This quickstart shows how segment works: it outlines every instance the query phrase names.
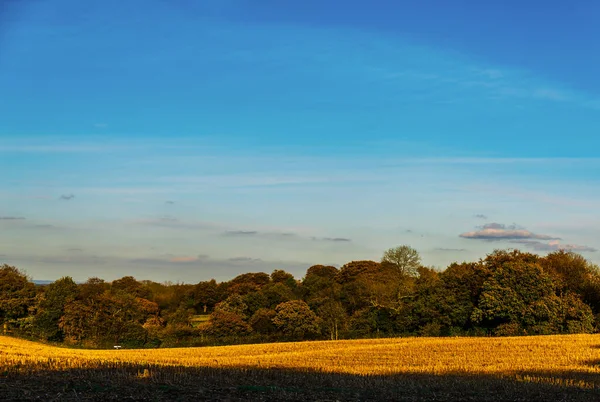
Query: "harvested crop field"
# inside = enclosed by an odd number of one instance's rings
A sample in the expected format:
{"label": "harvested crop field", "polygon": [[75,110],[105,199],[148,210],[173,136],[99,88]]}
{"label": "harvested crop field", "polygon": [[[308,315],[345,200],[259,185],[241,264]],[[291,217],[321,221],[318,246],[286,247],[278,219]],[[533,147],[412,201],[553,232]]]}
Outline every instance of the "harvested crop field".
{"label": "harvested crop field", "polygon": [[600,337],[596,335],[567,335],[563,336],[488,338],[412,338],[286,343],[198,348],[122,350],[88,350],[61,348],[0,336],[0,399],[87,400],[365,400],[452,400],[497,401],[556,400],[579,401],[600,399]]}

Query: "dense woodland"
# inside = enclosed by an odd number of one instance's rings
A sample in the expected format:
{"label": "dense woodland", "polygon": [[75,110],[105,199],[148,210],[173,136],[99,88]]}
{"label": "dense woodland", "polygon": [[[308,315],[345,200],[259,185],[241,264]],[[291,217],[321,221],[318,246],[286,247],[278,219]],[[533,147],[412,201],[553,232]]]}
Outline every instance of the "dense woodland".
{"label": "dense woodland", "polygon": [[421,265],[418,253],[407,245],[385,251],[381,261],[351,261],[340,268],[320,265],[310,267],[301,281],[283,270],[242,274],[227,282],[203,281],[196,284],[180,284],[139,281],[129,275],[109,283],[96,277],[78,285],[68,276],[47,285],[35,286],[19,268],[6,265],[0,266],[0,319],[5,333],[28,338],[83,347],[172,347],[297,340],[359,338],[399,336],[495,336],[600,332],[600,269],[573,252],[557,251],[544,257],[515,250],[498,250],[476,262],[454,263],[441,272]]}

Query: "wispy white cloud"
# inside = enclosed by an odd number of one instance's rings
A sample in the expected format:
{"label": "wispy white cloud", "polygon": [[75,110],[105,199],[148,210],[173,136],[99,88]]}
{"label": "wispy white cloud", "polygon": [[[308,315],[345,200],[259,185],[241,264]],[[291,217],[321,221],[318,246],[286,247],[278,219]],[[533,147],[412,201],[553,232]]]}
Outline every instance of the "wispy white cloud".
{"label": "wispy white cloud", "polygon": [[573,244],[561,244],[558,240],[551,241],[547,243],[542,242],[533,240],[512,240],[511,243],[524,245],[537,251],[553,251],[564,250],[578,252],[596,252],[598,249],[588,246]]}
{"label": "wispy white cloud", "polygon": [[506,240],[523,239],[555,240],[560,238],[553,236],[533,233],[515,225],[507,225],[496,223],[488,223],[479,228],[479,230],[463,233],[459,236],[466,239],[472,239],[492,241]]}

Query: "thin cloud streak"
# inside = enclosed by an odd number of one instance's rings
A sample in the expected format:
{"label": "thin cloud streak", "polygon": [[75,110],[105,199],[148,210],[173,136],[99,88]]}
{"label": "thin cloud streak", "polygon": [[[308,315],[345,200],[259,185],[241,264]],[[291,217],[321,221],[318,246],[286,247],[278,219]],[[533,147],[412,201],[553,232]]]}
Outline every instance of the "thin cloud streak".
{"label": "thin cloud streak", "polygon": [[549,252],[563,250],[567,251],[580,252],[596,252],[598,249],[591,247],[582,245],[570,244],[562,244],[557,241],[552,241],[545,243],[539,241],[531,240],[514,240],[510,243],[517,244],[521,244],[529,248],[531,248],[537,251],[547,251]]}
{"label": "thin cloud streak", "polygon": [[520,228],[515,225],[507,226],[503,224],[494,223],[490,223],[482,226],[480,230],[462,233],[459,236],[466,239],[474,239],[492,241],[506,240],[523,239],[555,240],[560,240],[560,238],[553,236],[541,234],[536,234],[524,229]]}

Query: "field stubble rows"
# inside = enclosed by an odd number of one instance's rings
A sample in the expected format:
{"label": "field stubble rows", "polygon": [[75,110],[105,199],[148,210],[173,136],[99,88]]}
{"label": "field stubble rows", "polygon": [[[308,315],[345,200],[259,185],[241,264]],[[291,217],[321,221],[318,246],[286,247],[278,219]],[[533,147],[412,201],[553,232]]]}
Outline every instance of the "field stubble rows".
{"label": "field stubble rows", "polygon": [[[25,394],[14,395],[22,398],[33,397],[44,389],[27,394],[28,379],[35,379],[42,385],[44,378],[54,377],[53,382],[68,383],[73,392],[60,393],[60,399],[78,396],[110,398],[112,394],[123,397],[122,391],[128,388],[132,399],[146,397],[139,390],[150,385],[163,387],[161,392],[145,395],[150,399],[204,398],[211,399],[307,399],[370,399],[387,398],[411,400],[421,397],[437,400],[482,400],[483,395],[490,396],[487,400],[548,398],[549,393],[555,393],[565,400],[583,400],[593,396],[600,397],[600,335],[570,335],[558,336],[499,338],[406,338],[287,343],[195,348],[121,350],[88,350],[61,348],[0,336],[0,387],[14,381],[23,385]],[[210,392],[211,398],[201,392]]]}

